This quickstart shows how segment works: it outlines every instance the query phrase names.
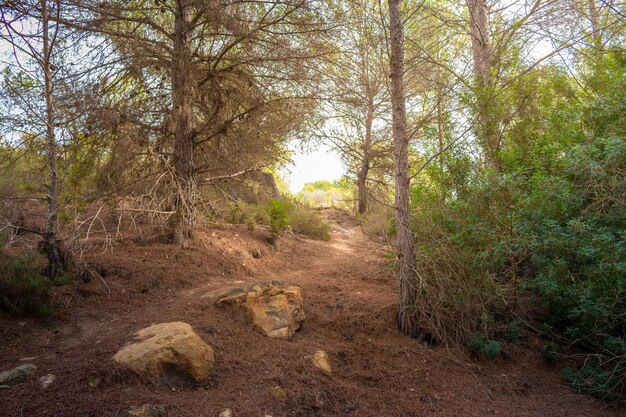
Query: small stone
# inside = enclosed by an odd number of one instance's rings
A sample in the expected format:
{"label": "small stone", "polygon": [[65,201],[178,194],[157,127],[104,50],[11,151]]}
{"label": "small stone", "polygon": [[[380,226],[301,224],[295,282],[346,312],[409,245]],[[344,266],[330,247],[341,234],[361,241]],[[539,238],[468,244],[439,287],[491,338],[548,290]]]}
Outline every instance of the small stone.
{"label": "small stone", "polygon": [[42,389],[45,389],[55,382],[56,378],[57,377],[53,374],[47,374],[39,379],[40,384]]}
{"label": "small stone", "polygon": [[129,409],[126,413],[125,417],[167,417],[167,411],[164,406],[158,405],[145,404],[141,406],[134,406]]}
{"label": "small stone", "polygon": [[313,364],[327,374],[331,374],[332,370],[329,360],[328,355],[324,351],[320,350],[313,355],[312,360]]}
{"label": "small stone", "polygon": [[219,416],[220,417],[232,417],[233,415],[232,411],[230,409],[226,409],[220,413]]}
{"label": "small stone", "polygon": [[101,378],[97,377],[95,377],[88,382],[88,386],[91,388],[95,388],[99,386],[100,385],[102,381]]}
{"label": "small stone", "polygon": [[0,372],[0,385],[14,385],[23,382],[33,375],[38,368],[33,364],[25,364],[17,367],[8,371]]}
{"label": "small stone", "polygon": [[19,321],[18,324],[21,327],[25,327],[27,325],[26,321]]}
{"label": "small stone", "polygon": [[277,399],[285,399],[287,396],[286,392],[279,386],[274,386],[276,387],[271,388],[270,393],[272,396],[273,397]]}

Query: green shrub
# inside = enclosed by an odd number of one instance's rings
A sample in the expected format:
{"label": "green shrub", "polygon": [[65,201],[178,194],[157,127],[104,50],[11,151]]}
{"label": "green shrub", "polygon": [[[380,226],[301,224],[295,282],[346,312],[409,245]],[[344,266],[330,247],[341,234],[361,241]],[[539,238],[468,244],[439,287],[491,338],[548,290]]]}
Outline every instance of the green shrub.
{"label": "green shrub", "polygon": [[499,342],[495,340],[487,339],[484,335],[480,334],[475,334],[467,343],[468,348],[474,353],[479,354],[488,359],[495,359],[500,355],[501,351]]}
{"label": "green shrub", "polygon": [[360,219],[364,233],[368,236],[376,236],[385,237],[389,235],[391,227],[391,220],[394,216],[393,210],[388,207],[380,205],[371,205],[366,213],[360,217]]}
{"label": "green shrub", "polygon": [[502,335],[502,339],[503,339],[510,343],[517,345],[520,343],[520,329],[523,325],[523,321],[519,320],[513,320],[506,326],[505,330]]}
{"label": "green shrub", "polygon": [[624,359],[609,366],[603,363],[603,358],[599,356],[590,356],[587,360],[584,366],[578,369],[566,368],[563,371],[566,382],[572,387],[575,391],[591,395],[602,400],[610,400],[615,398],[614,394],[618,386],[622,383],[626,373],[626,366]]}
{"label": "green shrub", "polygon": [[271,233],[270,239],[272,243],[276,242],[282,233],[289,225],[289,211],[291,205],[289,201],[280,199],[272,199],[266,209]]}
{"label": "green shrub", "polygon": [[226,222],[233,224],[245,224],[249,230],[254,230],[257,224],[269,224],[268,212],[269,206],[257,204],[251,204],[240,200],[230,206],[228,214],[225,219]]}
{"label": "green shrub", "polygon": [[231,205],[229,211],[228,215],[225,220],[229,223],[234,224],[241,224],[246,223],[248,219],[248,215],[244,211],[242,208],[242,204],[239,202]]}
{"label": "green shrub", "polygon": [[290,207],[288,214],[288,222],[293,232],[302,234],[318,240],[329,240],[330,238],[329,232],[330,228],[329,223],[325,222],[318,213],[309,207],[304,205],[294,205]]}
{"label": "green shrub", "polygon": [[55,282],[41,274],[44,262],[33,257],[12,257],[0,251],[0,310],[16,316],[30,314],[45,315],[51,313],[55,304],[50,300],[49,293]]}
{"label": "green shrub", "polygon": [[552,364],[556,361],[558,352],[558,346],[553,342],[548,342],[544,345],[543,352],[543,357],[546,363]]}

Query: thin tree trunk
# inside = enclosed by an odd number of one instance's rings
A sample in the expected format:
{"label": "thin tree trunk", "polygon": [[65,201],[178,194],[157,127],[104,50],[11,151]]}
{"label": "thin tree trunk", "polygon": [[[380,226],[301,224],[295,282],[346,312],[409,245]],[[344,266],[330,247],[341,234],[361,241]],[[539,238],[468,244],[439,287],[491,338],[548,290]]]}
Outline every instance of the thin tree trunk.
{"label": "thin tree trunk", "polygon": [[499,153],[500,141],[497,125],[497,120],[494,116],[493,101],[493,78],[491,73],[493,65],[492,51],[489,44],[488,14],[489,10],[487,0],[468,0],[468,4],[474,76],[477,93],[477,108],[479,119],[479,136],[485,155],[485,164],[501,171],[501,165]]}
{"label": "thin tree trunk", "polygon": [[184,247],[186,239],[190,234],[195,222],[195,209],[197,197],[197,177],[194,152],[195,150],[193,101],[196,91],[194,73],[193,75],[191,42],[192,30],[192,0],[177,0],[175,6],[173,54],[171,73],[174,133],[174,151],[173,160],[177,187],[176,212],[172,226],[173,227],[174,242]]}
{"label": "thin tree trunk", "polygon": [[[437,99],[437,127],[438,149],[438,158],[439,172],[442,179],[444,175],[444,125],[443,101],[445,93],[442,86],[438,91],[439,95]],[[441,201],[445,206],[446,200],[446,191],[443,183],[440,183],[441,191]]]}
{"label": "thin tree trunk", "polygon": [[592,27],[592,36],[594,44],[594,47],[598,53],[603,50],[602,33],[599,21],[599,16],[597,6],[595,0],[588,0],[589,14],[590,19]]}
{"label": "thin tree trunk", "polygon": [[49,11],[47,7],[47,0],[41,0],[41,9],[43,32],[43,54],[41,64],[44,75],[46,110],[46,148],[50,172],[48,188],[48,209],[46,227],[44,235],[44,250],[48,259],[48,274],[52,276],[64,273],[65,267],[62,254],[57,238],[57,226],[58,210],[57,206],[58,194],[57,149],[57,144],[55,138],[55,128],[54,124],[55,114],[55,106],[53,96],[52,69],[51,68],[51,45],[49,31]]}
{"label": "thin tree trunk", "polygon": [[365,123],[365,134],[363,150],[363,157],[361,163],[361,167],[357,175],[358,205],[358,212],[363,215],[367,210],[367,180],[370,167],[371,157],[372,132],[373,116],[373,100],[369,100]]}
{"label": "thin tree trunk", "polygon": [[397,319],[399,328],[406,334],[412,337],[419,337],[419,330],[417,316],[417,304],[418,282],[416,275],[416,262],[409,215],[409,189],[410,181],[409,174],[408,141],[406,125],[406,108],[403,75],[404,70],[403,27],[400,10],[400,0],[389,0],[391,56],[391,91],[395,163],[396,167],[395,192],[396,223],[400,286],[400,299]]}

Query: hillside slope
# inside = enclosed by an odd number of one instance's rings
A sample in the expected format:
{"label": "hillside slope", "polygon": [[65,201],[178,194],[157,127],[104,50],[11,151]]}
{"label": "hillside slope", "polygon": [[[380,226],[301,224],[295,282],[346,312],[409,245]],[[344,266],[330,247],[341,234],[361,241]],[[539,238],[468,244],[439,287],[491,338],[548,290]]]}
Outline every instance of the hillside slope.
{"label": "hillside slope", "polygon": [[[539,340],[525,340],[521,346],[505,345],[506,357],[490,362],[470,360],[462,350],[423,346],[397,332],[394,322],[394,311],[397,297],[396,284],[384,256],[386,248],[367,240],[352,217],[336,212],[328,212],[335,225],[330,242],[314,241],[296,236],[284,237],[278,253],[266,243],[268,232],[259,228],[251,233],[243,227],[222,226],[197,232],[189,249],[184,250],[156,241],[129,238],[114,244],[112,252],[87,254],[86,259],[101,273],[89,282],[62,288],[55,294],[61,305],[56,316],[42,322],[34,319],[0,319],[0,370],[20,365],[25,357],[39,368],[35,378],[23,384],[0,391],[0,416],[120,416],[132,405],[147,403],[167,405],[170,416],[214,417],[228,407],[235,416],[380,416],[387,417],[432,416],[598,416],[623,415],[623,411],[572,391],[563,383],[560,370],[543,365]],[[135,331],[154,323],[185,321],[216,351],[217,365],[209,385],[197,387],[158,387],[116,367],[111,358]],[[207,292],[227,286],[271,278],[301,286],[307,319],[304,327],[289,341],[267,339],[250,327],[200,297]],[[320,349],[328,353],[334,372],[329,376],[317,370],[305,357]],[[46,391],[39,388],[38,377],[52,373],[57,379]],[[273,397],[270,390],[278,385],[286,392],[286,398]]]}

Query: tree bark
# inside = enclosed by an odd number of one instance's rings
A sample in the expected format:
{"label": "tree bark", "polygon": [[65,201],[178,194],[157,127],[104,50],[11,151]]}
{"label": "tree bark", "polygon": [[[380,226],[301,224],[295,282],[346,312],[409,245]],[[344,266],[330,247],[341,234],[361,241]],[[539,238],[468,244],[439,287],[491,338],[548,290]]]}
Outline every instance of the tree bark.
{"label": "tree bark", "polygon": [[192,0],[177,0],[175,6],[175,12],[173,50],[171,73],[172,99],[172,118],[174,126],[174,142],[173,163],[177,189],[176,208],[172,223],[174,242],[183,246],[195,223],[197,194],[197,175],[195,161],[195,120],[193,110],[193,104],[196,91],[196,81],[193,73],[191,39],[192,41]]}
{"label": "tree bark", "polygon": [[361,163],[361,167],[357,175],[358,207],[358,212],[363,215],[367,210],[367,179],[370,168],[371,158],[372,135],[373,113],[373,101],[371,98],[368,102],[368,106],[365,121],[365,134],[363,150],[363,155]]}
{"label": "tree bark", "polygon": [[391,75],[392,120],[394,141],[394,153],[396,170],[395,187],[395,200],[398,262],[399,260],[400,296],[397,320],[400,330],[411,337],[418,337],[420,333],[417,318],[417,305],[418,283],[416,275],[416,261],[409,215],[409,187],[410,183],[409,170],[408,147],[409,140],[406,127],[406,108],[403,76],[404,66],[403,24],[400,9],[400,0],[389,0],[391,59],[390,63]]}
{"label": "tree bark", "polygon": [[479,128],[478,134],[485,156],[486,165],[498,170],[502,169],[499,155],[500,141],[497,124],[497,119],[494,115],[493,94],[493,79],[492,75],[493,59],[492,51],[489,44],[488,14],[489,12],[487,0],[468,0],[468,5],[474,76],[477,93],[477,105]]}
{"label": "tree bark", "polygon": [[46,110],[46,151],[50,169],[48,189],[48,209],[46,226],[44,236],[43,248],[48,258],[48,275],[53,276],[65,273],[65,261],[57,238],[58,220],[58,209],[57,205],[58,193],[57,150],[54,121],[55,117],[55,105],[53,95],[53,87],[51,63],[51,44],[49,30],[49,11],[47,5],[47,0],[41,0],[41,10],[43,35],[43,51],[41,65],[44,75]]}
{"label": "tree bark", "polygon": [[589,13],[589,17],[591,22],[592,28],[592,35],[594,46],[597,53],[601,52],[603,48],[602,35],[602,31],[600,27],[598,9],[595,0],[588,0]]}

